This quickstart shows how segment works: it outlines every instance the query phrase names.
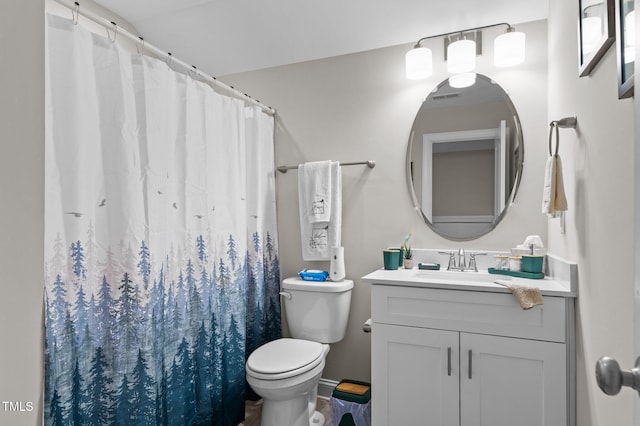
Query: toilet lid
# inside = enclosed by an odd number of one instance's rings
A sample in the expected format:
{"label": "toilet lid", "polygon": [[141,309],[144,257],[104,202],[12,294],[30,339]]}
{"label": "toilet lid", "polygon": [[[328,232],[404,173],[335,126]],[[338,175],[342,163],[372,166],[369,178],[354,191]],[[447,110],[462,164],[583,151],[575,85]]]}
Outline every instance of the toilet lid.
{"label": "toilet lid", "polygon": [[268,343],[255,350],[249,357],[247,361],[247,366],[255,372],[265,374],[277,374],[298,369],[310,364],[317,360],[323,353],[323,347],[321,343],[306,340],[283,338]]}

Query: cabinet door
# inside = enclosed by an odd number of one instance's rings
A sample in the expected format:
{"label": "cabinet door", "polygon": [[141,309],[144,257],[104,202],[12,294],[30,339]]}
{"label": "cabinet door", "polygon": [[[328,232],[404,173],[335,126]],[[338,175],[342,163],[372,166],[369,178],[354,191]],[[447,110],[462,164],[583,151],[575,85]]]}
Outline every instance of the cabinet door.
{"label": "cabinet door", "polygon": [[421,425],[430,426],[459,426],[459,333],[456,332],[397,326],[375,323],[372,334],[372,425],[377,426]]}
{"label": "cabinet door", "polygon": [[558,426],[567,424],[566,359],[564,344],[475,334],[460,333],[461,363],[460,393],[461,403],[461,426]]}

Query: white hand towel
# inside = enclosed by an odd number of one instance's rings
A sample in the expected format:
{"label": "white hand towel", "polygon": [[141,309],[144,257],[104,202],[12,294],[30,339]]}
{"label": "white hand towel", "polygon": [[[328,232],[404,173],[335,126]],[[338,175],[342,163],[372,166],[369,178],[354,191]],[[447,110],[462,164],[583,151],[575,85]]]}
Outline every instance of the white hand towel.
{"label": "white hand towel", "polygon": [[567,210],[567,202],[564,188],[561,161],[559,155],[549,156],[546,164],[545,173],[545,178],[543,190],[542,213],[549,215],[551,217],[555,217],[556,213]]}
{"label": "white hand towel", "polygon": [[562,211],[567,211],[568,209],[567,201],[565,192],[564,188],[563,177],[562,164],[560,156],[556,155],[556,174],[555,197],[555,203],[554,207],[557,212]]}
{"label": "white hand towel", "polygon": [[543,190],[542,209],[542,213],[547,214],[553,214],[553,205],[555,197],[555,191],[556,163],[554,157],[550,156],[546,162],[544,182]]}
{"label": "white hand towel", "polygon": [[332,195],[331,191],[332,185],[331,179],[332,175],[331,161],[319,161],[302,164],[298,166],[298,184],[301,218],[310,223],[325,222],[330,221],[331,215],[331,199]]}
{"label": "white hand towel", "polygon": [[311,222],[309,218],[309,204],[303,200],[302,190],[299,187],[299,201],[301,236],[302,253],[304,261],[326,260],[330,260],[330,248],[341,246],[342,193],[342,187],[341,170],[339,162],[331,162],[330,169],[331,182],[329,191],[331,199],[329,216],[331,220],[320,222]]}

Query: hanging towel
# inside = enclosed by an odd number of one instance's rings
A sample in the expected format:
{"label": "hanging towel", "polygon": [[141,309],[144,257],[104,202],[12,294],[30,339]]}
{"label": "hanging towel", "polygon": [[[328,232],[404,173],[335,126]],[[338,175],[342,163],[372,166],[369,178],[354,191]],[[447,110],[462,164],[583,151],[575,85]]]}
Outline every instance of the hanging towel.
{"label": "hanging towel", "polygon": [[[559,136],[557,123],[553,122],[551,126],[549,136],[549,152],[550,156],[547,161],[545,171],[545,177],[543,190],[542,209],[542,213],[546,214],[551,217],[555,217],[557,213],[568,209],[565,191],[564,190],[562,167],[561,159],[558,154]],[[555,154],[552,154],[551,147],[554,126],[556,134],[556,147]]]}
{"label": "hanging towel", "polygon": [[540,305],[544,304],[540,289],[533,287],[523,286],[500,280],[495,280],[494,283],[507,287],[516,298],[520,306],[523,310],[527,310],[536,305]]}
{"label": "hanging towel", "polygon": [[300,219],[310,223],[325,222],[329,222],[331,217],[332,185],[332,161],[319,161],[299,165],[298,170],[298,180],[300,211],[305,216]]}
{"label": "hanging towel", "polygon": [[[342,196],[342,184],[340,163],[336,161],[329,161],[329,172],[327,177],[323,171],[316,174],[308,173],[307,166],[315,163],[306,163],[298,166],[299,178],[299,205],[302,253],[304,261],[325,260],[330,260],[330,248],[341,246]],[[323,204],[325,210],[329,210],[325,216],[329,219],[322,221],[315,220],[320,216],[320,204],[313,204],[313,197],[309,193],[309,188],[321,188],[325,186],[328,188],[327,195]],[[307,180],[314,180],[321,177],[330,180],[324,185],[309,184]]]}
{"label": "hanging towel", "polygon": [[554,207],[557,212],[562,211],[567,211],[568,208],[566,196],[564,188],[563,179],[562,163],[559,155],[556,155],[556,174],[555,197],[555,203]]}

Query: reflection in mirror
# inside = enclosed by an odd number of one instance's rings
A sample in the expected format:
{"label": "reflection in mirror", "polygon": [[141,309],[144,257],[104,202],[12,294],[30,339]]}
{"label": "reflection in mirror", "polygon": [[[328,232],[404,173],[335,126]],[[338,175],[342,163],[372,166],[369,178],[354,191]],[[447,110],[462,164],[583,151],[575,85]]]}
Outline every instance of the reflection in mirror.
{"label": "reflection in mirror", "polygon": [[476,238],[489,232],[496,226],[505,214],[516,193],[522,171],[524,153],[519,119],[516,110],[508,96],[500,86],[485,76],[478,74],[475,85],[462,89],[452,88],[445,79],[426,99],[418,112],[413,125],[407,151],[407,176],[415,207],[421,214],[427,224],[439,234],[449,239],[464,240]]}

